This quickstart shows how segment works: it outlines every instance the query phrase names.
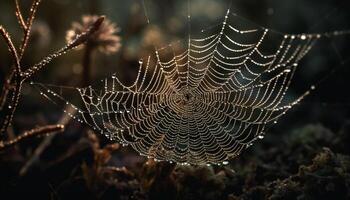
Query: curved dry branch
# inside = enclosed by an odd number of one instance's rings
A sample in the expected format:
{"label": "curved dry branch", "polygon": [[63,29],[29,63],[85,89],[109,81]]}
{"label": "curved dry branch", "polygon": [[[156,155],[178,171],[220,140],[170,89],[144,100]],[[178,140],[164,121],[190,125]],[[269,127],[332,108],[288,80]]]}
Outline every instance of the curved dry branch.
{"label": "curved dry branch", "polygon": [[65,127],[63,126],[65,125],[56,124],[58,125],[49,125],[37,128],[35,128],[25,132],[19,136],[11,140],[7,141],[0,141],[0,151],[12,147],[22,141],[28,139],[35,137],[46,136],[52,134],[63,132]]}

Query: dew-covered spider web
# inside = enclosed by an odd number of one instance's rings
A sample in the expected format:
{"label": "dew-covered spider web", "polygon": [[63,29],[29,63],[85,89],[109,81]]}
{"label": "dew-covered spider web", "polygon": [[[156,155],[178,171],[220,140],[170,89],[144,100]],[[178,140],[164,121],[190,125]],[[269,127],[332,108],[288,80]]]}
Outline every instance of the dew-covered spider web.
{"label": "dew-covered spider web", "polygon": [[[147,57],[140,60],[136,80],[131,84],[127,85],[118,78],[117,73],[101,81],[103,87],[91,86],[80,88],[72,88],[34,83],[40,90],[42,95],[58,104],[73,108],[74,112],[65,112],[79,122],[87,124],[110,139],[124,145],[129,145],[142,155],[159,160],[163,160],[186,164],[227,164],[228,160],[237,156],[255,141],[264,137],[266,129],[310,93],[314,86],[298,98],[291,100],[285,98],[299,62],[310,50],[320,38],[346,34],[346,31],[321,34],[283,34],[256,25],[239,17],[228,10],[221,24],[198,34],[191,34],[183,41],[171,44],[162,48],[158,48]],[[67,90],[76,93],[82,104],[74,104],[64,98],[64,94]]]}

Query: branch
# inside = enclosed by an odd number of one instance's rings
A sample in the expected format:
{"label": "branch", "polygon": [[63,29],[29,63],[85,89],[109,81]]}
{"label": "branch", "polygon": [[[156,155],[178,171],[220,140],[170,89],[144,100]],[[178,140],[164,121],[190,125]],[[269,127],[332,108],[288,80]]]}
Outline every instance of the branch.
{"label": "branch", "polygon": [[[35,150],[31,157],[28,160],[22,167],[20,171],[21,176],[22,175],[25,174],[32,165],[39,159],[41,155],[50,144],[56,135],[57,134],[50,134],[50,136],[46,137],[41,143]],[[69,115],[63,115],[59,121],[57,122],[60,124],[62,124],[67,125],[69,122],[71,118],[70,119]],[[76,110],[69,106],[70,107],[66,107],[68,113],[70,113],[75,114]]]}
{"label": "branch", "polygon": [[34,65],[25,71],[23,75],[25,79],[29,78],[48,64],[54,59],[66,53],[71,50],[76,48],[80,45],[88,41],[92,34],[93,34],[99,29],[105,18],[106,17],[102,16],[97,19],[95,23],[91,25],[88,31],[84,32],[76,37],[72,42],[68,44],[64,47],[56,52],[50,55],[45,58],[40,62]]}
{"label": "branch", "polygon": [[15,0],[16,8],[16,12],[15,10],[16,16],[17,18],[19,23],[23,30],[24,31],[26,31],[28,29],[26,24],[23,18],[20,7],[18,0]]}
{"label": "branch", "polygon": [[20,60],[22,58],[28,43],[32,26],[35,16],[36,12],[41,1],[42,0],[34,0],[30,9],[30,13],[28,18],[27,19],[26,24],[26,28],[24,32],[24,34],[20,48],[19,52],[19,56]]}
{"label": "branch", "polygon": [[[14,94],[8,107],[6,108],[9,110],[5,113],[9,113],[5,115],[3,123],[0,130],[0,134],[5,133],[9,125],[11,124],[13,116],[17,107],[20,95],[21,85],[22,79],[20,61],[17,51],[14,45],[8,32],[1,26],[0,27],[0,34],[4,39],[13,58],[15,63],[14,72],[13,74],[15,79],[15,89]],[[3,94],[7,96],[5,96],[0,98],[1,100],[1,107],[3,107],[3,102],[7,97],[8,92],[5,91],[9,88],[5,88],[5,90]],[[11,73],[10,72],[11,78],[11,79],[5,79],[5,84],[7,83],[11,84],[12,77]]]}
{"label": "branch", "polygon": [[19,59],[16,48],[15,47],[9,34],[4,27],[0,26],[0,34],[4,39],[13,58],[15,62],[15,68],[17,75],[20,75],[21,72]]}
{"label": "branch", "polygon": [[0,141],[0,150],[3,150],[12,147],[18,143],[26,139],[32,138],[33,137],[42,136],[50,134],[59,133],[64,131],[64,125],[48,125],[46,126],[45,126],[33,129],[25,132],[21,135],[9,141]]}
{"label": "branch", "polygon": [[15,73],[14,70],[11,70],[4,80],[4,81],[0,96],[0,112],[2,111],[6,103],[9,91],[11,88],[11,81]]}

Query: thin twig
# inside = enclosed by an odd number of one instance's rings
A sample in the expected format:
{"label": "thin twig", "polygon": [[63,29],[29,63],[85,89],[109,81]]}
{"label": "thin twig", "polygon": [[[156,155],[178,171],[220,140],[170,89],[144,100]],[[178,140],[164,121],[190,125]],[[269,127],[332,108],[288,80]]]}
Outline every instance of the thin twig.
{"label": "thin twig", "polygon": [[6,132],[8,127],[11,125],[15,112],[19,103],[22,87],[23,80],[20,76],[16,75],[15,78],[15,83],[16,81],[14,92],[8,107],[7,106],[8,111],[6,112],[7,114],[5,115],[3,123],[0,130],[0,134],[4,134],[4,136]]}
{"label": "thin twig", "polygon": [[[6,30],[6,29],[1,26],[0,27],[0,34],[4,39],[8,47],[14,61],[15,65],[14,72],[14,76],[16,84],[14,92],[14,96],[11,98],[11,102],[7,108],[8,109],[7,114],[4,118],[3,125],[1,126],[0,133],[4,133],[7,129],[9,125],[10,125],[14,115],[16,107],[17,107],[20,95],[21,85],[22,80],[21,73],[20,60],[16,49],[9,34]],[[11,81],[7,81],[7,83],[11,83]]]}
{"label": "thin twig", "polygon": [[9,34],[3,26],[0,26],[0,33],[1,35],[4,39],[8,47],[13,59],[15,62],[15,69],[17,74],[20,75],[21,72],[19,59],[16,48],[15,47]]}
{"label": "thin twig", "polygon": [[26,31],[27,30],[27,26],[23,18],[23,16],[21,12],[20,6],[18,0],[15,0],[16,8],[16,16],[21,27],[22,27],[23,31]]}
{"label": "thin twig", "polygon": [[0,150],[3,150],[12,147],[16,144],[26,139],[28,139],[34,137],[46,135],[50,134],[59,133],[64,131],[64,125],[59,124],[57,125],[49,125],[33,129],[25,132],[19,136],[11,140],[7,141],[0,141]]}
{"label": "thin twig", "polygon": [[95,23],[91,25],[91,27],[85,32],[79,35],[70,43],[61,49],[45,58],[40,62],[34,65],[25,71],[24,74],[25,79],[29,78],[43,67],[47,65],[49,63],[55,58],[56,58],[61,55],[66,53],[71,50],[86,42],[92,34],[96,32],[99,28],[104,20],[105,16],[102,16],[97,19]]}
{"label": "thin twig", "polygon": [[[38,161],[41,155],[50,144],[57,134],[51,134],[47,137],[46,137],[36,149],[33,154],[30,158],[23,166],[20,171],[20,174],[23,175],[27,172],[30,167],[37,161]],[[60,124],[62,124],[67,125],[69,122],[71,118],[67,115],[63,115],[59,121],[57,122]],[[76,111],[76,110],[70,106],[66,108],[66,109],[68,113],[72,113],[74,115]]]}
{"label": "thin twig", "polygon": [[10,91],[12,86],[11,84],[11,80],[12,80],[15,73],[15,71],[14,70],[10,70],[10,71],[6,77],[7,77],[4,81],[4,82],[1,93],[0,100],[0,111],[2,111],[4,107],[5,106],[9,91]]}
{"label": "thin twig", "polygon": [[24,37],[23,35],[22,41],[19,52],[19,58],[21,59],[23,57],[24,53],[29,41],[31,30],[35,16],[36,12],[41,1],[42,0],[34,0],[30,9],[30,13],[26,23],[26,30],[24,33]]}
{"label": "thin twig", "polygon": [[[7,129],[11,124],[17,107],[19,102],[22,86],[23,81],[26,79],[22,77],[22,71],[20,63],[29,40],[30,33],[34,18],[35,18],[35,14],[41,0],[34,0],[30,10],[30,14],[27,20],[26,27],[24,31],[24,35],[22,39],[22,43],[18,53],[14,46],[9,35],[5,29],[1,26],[1,34],[4,38],[12,54],[14,61],[15,59],[14,73],[9,73],[8,77],[4,81],[10,85],[14,83],[13,93],[10,93],[8,88],[4,88],[9,91],[2,92],[3,97],[0,98],[2,107],[6,109],[5,113],[6,113],[1,126],[0,133],[4,136]],[[19,17],[23,20],[19,23],[25,23],[22,15],[20,9],[18,1],[16,1],[16,12],[17,18]],[[6,108],[5,106],[7,99],[9,99],[8,105]],[[12,94],[12,96],[8,97],[9,94]]]}
{"label": "thin twig", "polygon": [[[104,20],[104,16],[99,17],[94,24],[91,25],[89,29],[85,32],[76,37],[77,38],[61,49],[54,53],[48,56],[38,63],[29,68],[28,68],[23,74],[21,70],[20,61],[24,53],[24,51],[28,41],[32,24],[36,10],[41,0],[35,0],[31,8],[31,13],[27,23],[27,27],[20,51],[19,56],[7,31],[0,25],[1,34],[4,38],[16,62],[15,75],[10,78],[12,79],[6,79],[10,84],[14,81],[14,87],[13,94],[8,104],[7,111],[1,126],[0,133],[5,133],[7,129],[11,124],[14,114],[18,105],[21,94],[22,87],[22,83],[48,64],[54,59],[86,42],[90,37],[94,33],[99,29],[101,25]],[[6,96],[0,99],[8,99],[8,92],[3,92]]]}

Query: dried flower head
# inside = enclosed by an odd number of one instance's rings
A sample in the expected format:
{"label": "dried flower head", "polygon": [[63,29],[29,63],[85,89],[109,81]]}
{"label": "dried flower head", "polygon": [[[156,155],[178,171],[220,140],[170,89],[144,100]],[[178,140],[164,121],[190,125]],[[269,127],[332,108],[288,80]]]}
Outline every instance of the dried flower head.
{"label": "dried flower head", "polygon": [[[98,49],[102,52],[108,54],[117,52],[121,46],[121,42],[120,44],[121,38],[116,34],[120,31],[116,24],[107,19],[105,19],[100,28],[95,33],[91,35],[88,41],[88,44]],[[68,44],[75,39],[78,35],[88,30],[91,25],[100,17],[96,15],[84,15],[82,18],[82,23],[74,22],[73,21],[71,29],[67,31],[66,36],[66,40]]]}

